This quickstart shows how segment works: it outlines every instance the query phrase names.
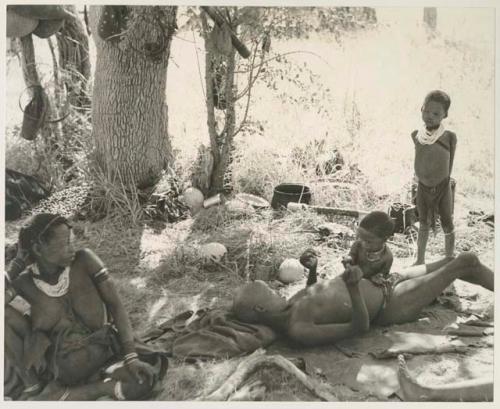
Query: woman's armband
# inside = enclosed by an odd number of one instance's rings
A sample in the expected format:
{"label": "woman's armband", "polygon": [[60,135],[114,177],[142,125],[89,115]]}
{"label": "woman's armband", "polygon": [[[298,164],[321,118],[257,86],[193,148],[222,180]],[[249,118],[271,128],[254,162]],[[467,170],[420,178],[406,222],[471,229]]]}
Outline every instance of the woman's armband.
{"label": "woman's armband", "polygon": [[109,279],[108,269],[106,267],[102,267],[100,270],[95,273],[91,275],[91,277],[95,284],[98,284]]}

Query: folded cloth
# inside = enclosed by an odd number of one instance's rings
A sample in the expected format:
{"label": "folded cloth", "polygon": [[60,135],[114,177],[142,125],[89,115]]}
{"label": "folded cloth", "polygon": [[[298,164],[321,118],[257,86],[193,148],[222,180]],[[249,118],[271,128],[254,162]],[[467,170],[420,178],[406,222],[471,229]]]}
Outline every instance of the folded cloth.
{"label": "folded cloth", "polygon": [[147,332],[141,339],[149,344],[160,345],[175,357],[180,358],[228,358],[248,354],[259,348],[271,344],[277,337],[276,333],[270,328],[266,326],[239,322],[230,312],[219,310],[202,310],[195,312],[185,312]]}

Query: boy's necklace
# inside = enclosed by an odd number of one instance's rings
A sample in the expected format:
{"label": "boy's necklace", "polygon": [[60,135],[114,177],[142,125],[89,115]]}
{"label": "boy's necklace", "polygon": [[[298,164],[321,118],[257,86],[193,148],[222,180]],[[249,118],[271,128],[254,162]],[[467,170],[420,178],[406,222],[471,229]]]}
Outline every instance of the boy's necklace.
{"label": "boy's necklace", "polygon": [[384,242],[384,244],[380,250],[374,251],[372,252],[366,251],[366,257],[368,261],[378,261],[380,260],[383,253],[384,253],[386,249],[386,245]]}
{"label": "boy's necklace", "polygon": [[437,129],[433,130],[430,131],[425,128],[425,126],[417,132],[417,139],[419,143],[425,145],[429,145],[435,143],[444,133],[446,131],[443,124],[441,123]]}

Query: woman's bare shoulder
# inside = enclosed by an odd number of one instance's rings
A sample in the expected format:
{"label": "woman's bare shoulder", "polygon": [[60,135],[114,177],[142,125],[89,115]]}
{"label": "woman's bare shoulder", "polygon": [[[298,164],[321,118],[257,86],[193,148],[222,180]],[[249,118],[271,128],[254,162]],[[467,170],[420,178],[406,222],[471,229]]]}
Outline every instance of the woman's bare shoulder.
{"label": "woman's bare shoulder", "polygon": [[74,263],[80,265],[84,266],[85,270],[89,273],[94,273],[104,267],[104,264],[94,251],[88,248],[83,248],[78,250],[75,254],[75,259]]}

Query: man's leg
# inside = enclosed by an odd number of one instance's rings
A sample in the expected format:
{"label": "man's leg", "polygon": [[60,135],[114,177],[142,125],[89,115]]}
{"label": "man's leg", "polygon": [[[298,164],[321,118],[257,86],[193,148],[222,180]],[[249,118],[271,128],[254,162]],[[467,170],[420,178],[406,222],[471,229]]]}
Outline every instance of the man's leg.
{"label": "man's leg", "polygon": [[442,291],[458,278],[471,283],[480,285],[487,289],[493,291],[493,286],[494,278],[493,271],[481,264],[476,255],[472,253],[461,253],[457,258],[443,265],[443,260],[427,265],[428,273],[421,276],[403,281],[397,284],[394,289],[386,307],[382,312],[378,322],[385,324],[393,324],[406,322],[414,320],[423,308],[431,303],[434,299],[440,295]]}
{"label": "man's leg", "polygon": [[470,402],[489,401],[493,401],[493,379],[486,378],[469,380],[430,387],[419,385],[410,375],[404,359],[403,354],[398,357],[399,362],[398,379],[403,397],[405,401],[466,401]]}

